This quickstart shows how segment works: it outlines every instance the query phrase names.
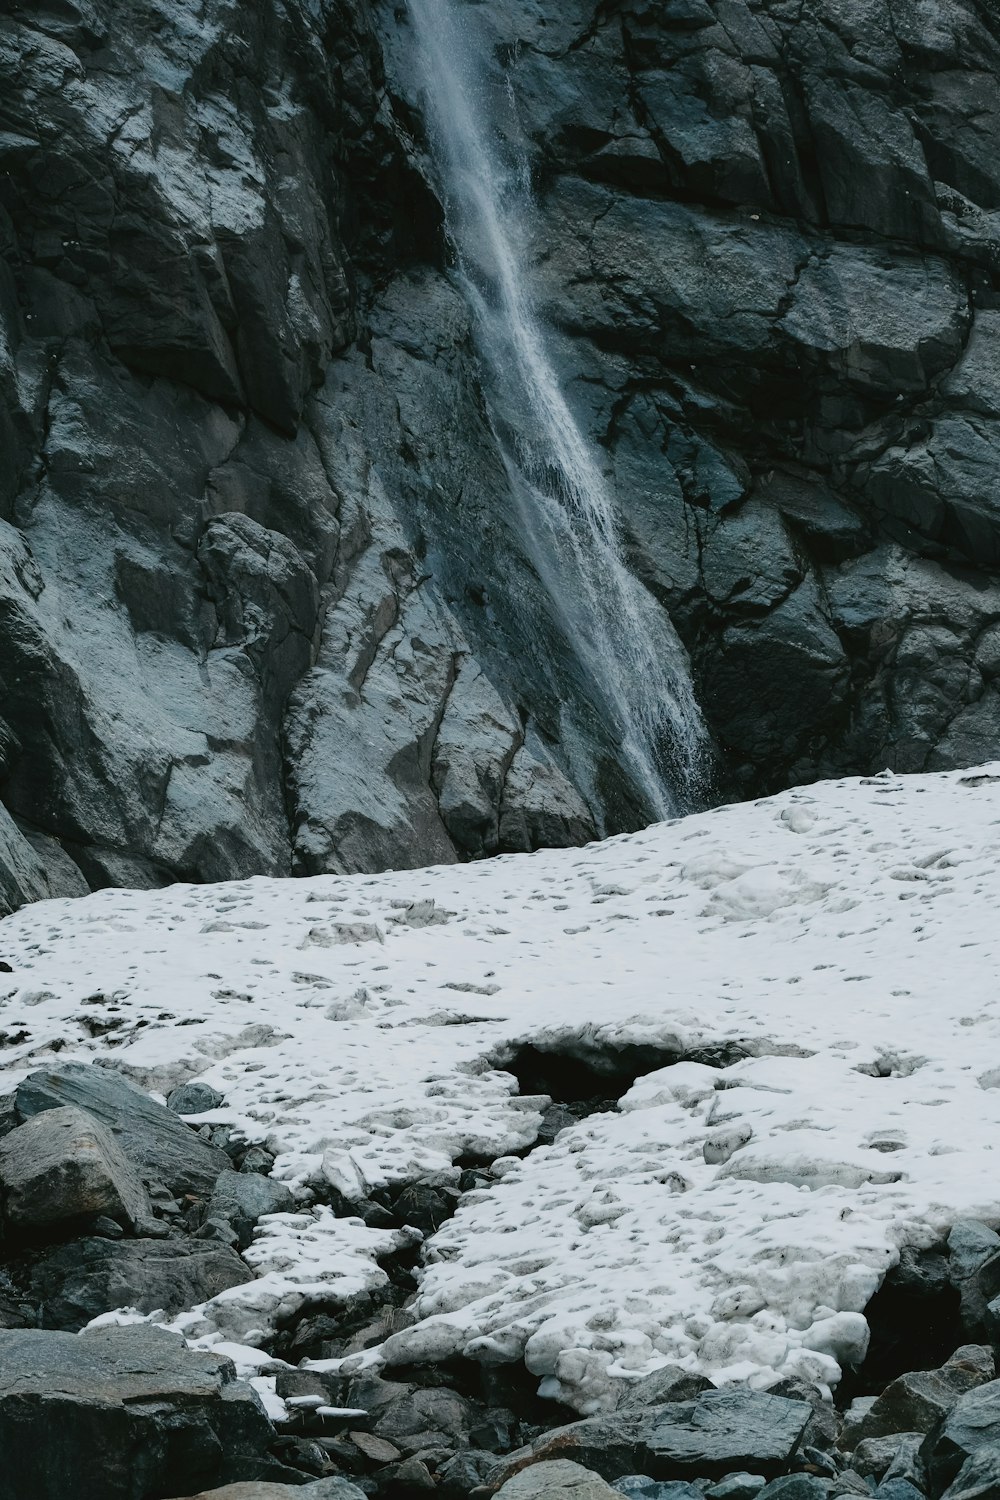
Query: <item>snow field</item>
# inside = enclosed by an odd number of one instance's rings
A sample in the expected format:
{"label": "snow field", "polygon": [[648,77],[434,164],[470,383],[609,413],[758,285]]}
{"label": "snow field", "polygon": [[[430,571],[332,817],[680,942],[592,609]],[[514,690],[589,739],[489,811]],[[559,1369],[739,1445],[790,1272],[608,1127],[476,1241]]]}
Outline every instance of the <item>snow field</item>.
{"label": "snow field", "polygon": [[[39,1067],[76,1058],[114,1067],[158,1093],[197,1075],[224,1093],[226,1105],[203,1118],[235,1126],[279,1155],[275,1173],[302,1192],[303,1212],[263,1220],[248,1257],[260,1277],[177,1320],[192,1337],[254,1345],[280,1317],[309,1301],[345,1299],[385,1278],[376,1261],[397,1237],[308,1206],[308,1183],[327,1181],[349,1197],[429,1172],[457,1178],[457,1156],[500,1157],[493,1186],[470,1194],[430,1243],[413,1326],[393,1334],[375,1357],[394,1363],[456,1355],[494,1361],[524,1359],[546,1392],[589,1412],[613,1401],[618,1382],[667,1362],[762,1386],[793,1373],[828,1384],[865,1351],[864,1307],[903,1244],[929,1244],[959,1216],[1000,1221],[1000,1185],[988,1154],[1000,1148],[1000,873],[1000,766],[977,771],[828,783],[687,818],[588,848],[419,871],[120,892],[31,906],[0,925],[0,953],[15,969],[0,982],[0,1089]],[[518,1161],[536,1136],[541,1100],[520,1098],[500,1065],[524,1039],[588,1055],[633,1042],[679,1053],[736,1040],[749,1055],[721,1069],[686,1061],[640,1078],[615,1113],[594,1115]]]}

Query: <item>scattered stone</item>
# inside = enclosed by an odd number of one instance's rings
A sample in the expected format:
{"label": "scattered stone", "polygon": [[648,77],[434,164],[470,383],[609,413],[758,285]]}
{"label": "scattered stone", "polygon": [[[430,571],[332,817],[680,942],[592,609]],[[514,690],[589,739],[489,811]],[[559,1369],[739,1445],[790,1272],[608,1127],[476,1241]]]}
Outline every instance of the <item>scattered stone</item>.
{"label": "scattered stone", "polygon": [[599,1475],[574,1462],[563,1460],[539,1463],[507,1480],[497,1493],[497,1500],[563,1500],[617,1500],[621,1492],[611,1488]]}
{"label": "scattered stone", "polygon": [[142,1313],[163,1312],[167,1317],[205,1301],[223,1291],[254,1279],[248,1265],[229,1247],[199,1240],[111,1240],[91,1237],[61,1246],[41,1257],[30,1274],[29,1294],[40,1306],[41,1324],[46,1329],[79,1330],[95,1317],[120,1307],[135,1308]]}
{"label": "scattered stone", "polygon": [[3,1115],[9,1130],[46,1111],[73,1106],[96,1118],[110,1130],[127,1159],[138,1169],[144,1180],[162,1182],[172,1193],[208,1197],[221,1171],[228,1169],[230,1160],[183,1123],[176,1114],[109,1069],[86,1064],[69,1064],[64,1069],[39,1071],[27,1077],[3,1103]]}
{"label": "scattered stone", "polygon": [[218,1108],[224,1103],[224,1096],[208,1084],[200,1081],[191,1081],[175,1088],[166,1096],[167,1107],[180,1115],[194,1115]]}
{"label": "scattered stone", "polygon": [[5,1221],[12,1227],[26,1231],[46,1229],[91,1217],[104,1217],[132,1230],[153,1219],[152,1207],[141,1178],[107,1128],[90,1115],[72,1106],[54,1109],[27,1121],[0,1140],[0,1184],[3,1188]]}
{"label": "scattered stone", "polygon": [[103,1327],[80,1335],[36,1330],[0,1330],[0,1451],[4,1456],[0,1493],[7,1500],[65,1500],[70,1488],[75,1500],[140,1500],[162,1492],[167,1474],[174,1494],[189,1495],[232,1478],[231,1465],[260,1456],[275,1435],[252,1388],[236,1379],[232,1362],[216,1353],[189,1350],[179,1336],[145,1325]]}
{"label": "scattered stone", "polygon": [[961,1396],[944,1419],[929,1433],[920,1450],[934,1493],[940,1494],[955,1479],[963,1465],[979,1448],[991,1444],[1000,1445],[1000,1380],[995,1380]]}

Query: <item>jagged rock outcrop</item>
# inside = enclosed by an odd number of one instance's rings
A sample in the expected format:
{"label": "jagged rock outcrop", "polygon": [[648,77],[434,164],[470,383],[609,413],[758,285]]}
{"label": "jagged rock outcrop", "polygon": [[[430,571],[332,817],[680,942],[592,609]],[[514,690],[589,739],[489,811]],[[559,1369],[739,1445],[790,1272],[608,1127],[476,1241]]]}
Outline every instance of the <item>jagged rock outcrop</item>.
{"label": "jagged rock outcrop", "polygon": [[[585,839],[643,819],[594,693],[530,561],[482,390],[468,308],[450,272],[438,187],[421,123],[406,11],[356,0],[178,1],[167,9],[117,0],[13,0],[0,24],[0,908],[102,885],[406,865]],[[997,511],[1000,155],[1000,20],[979,0],[797,5],[788,0],[493,1],[476,9],[509,80],[538,188],[537,275],[573,403],[606,456],[637,572],[675,619],[721,756],[720,783],[741,793],[889,765],[905,770],[975,763],[1000,746],[1000,515]]]}

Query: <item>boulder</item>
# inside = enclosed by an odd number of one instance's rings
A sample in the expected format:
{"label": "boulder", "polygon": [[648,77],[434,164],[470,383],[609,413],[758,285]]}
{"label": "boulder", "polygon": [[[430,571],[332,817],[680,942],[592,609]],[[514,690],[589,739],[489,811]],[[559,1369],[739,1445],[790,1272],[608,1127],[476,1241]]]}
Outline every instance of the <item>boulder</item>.
{"label": "boulder", "polygon": [[167,1097],[167,1106],[176,1113],[182,1115],[198,1114],[217,1108],[224,1103],[224,1096],[208,1084],[197,1080],[194,1080],[174,1088]]}
{"label": "boulder", "polygon": [[591,1418],[548,1432],[535,1442],[530,1454],[517,1459],[517,1466],[564,1457],[580,1463],[611,1480],[630,1474],[643,1474],[655,1479],[720,1478],[740,1468],[772,1478],[784,1472],[794,1458],[813,1411],[809,1403],[740,1388],[705,1391],[692,1400]]}
{"label": "boulder", "polygon": [[168,1317],[202,1303],[226,1289],[253,1280],[253,1272],[233,1249],[207,1240],[143,1239],[114,1241],[102,1238],[88,1238],[65,1245],[43,1256],[34,1266],[30,1278],[30,1297],[39,1304],[42,1327],[76,1331],[97,1316],[121,1308],[134,1308],[143,1313],[161,1312]]}
{"label": "boulder", "polygon": [[153,1220],[152,1206],[141,1178],[104,1123],[74,1106],[53,1109],[31,1119],[0,1140],[0,1187],[3,1191],[3,1216],[9,1227],[23,1231],[47,1230],[103,1215],[125,1228],[134,1229]]}
{"label": "boulder", "polygon": [[1000,1380],[994,1380],[962,1395],[947,1414],[927,1436],[920,1450],[920,1456],[925,1464],[933,1493],[938,1494],[954,1481],[963,1465],[981,1448],[992,1445],[1000,1447]]}
{"label": "boulder", "polygon": [[974,1451],[963,1464],[952,1483],[944,1493],[941,1500],[995,1500],[1000,1493],[1000,1448],[994,1442]]}
{"label": "boulder", "polygon": [[74,1063],[57,1070],[43,1070],[29,1075],[3,1103],[2,1117],[10,1128],[47,1111],[72,1106],[94,1117],[109,1129],[127,1159],[135,1166],[146,1183],[162,1183],[174,1194],[190,1194],[200,1198],[209,1196],[221,1172],[232,1165],[225,1153],[203,1140],[174,1113],[107,1068]]}
{"label": "boulder", "polygon": [[713,1389],[712,1382],[706,1377],[693,1374],[676,1366],[668,1365],[639,1378],[622,1384],[617,1403],[617,1410],[625,1410],[662,1405],[666,1403],[695,1399],[701,1392]]}
{"label": "boulder", "polygon": [[536,1464],[506,1481],[497,1493],[498,1500],[565,1500],[607,1500],[618,1500],[619,1492],[613,1489],[597,1474],[571,1461],[558,1460]]}
{"label": "boulder", "polygon": [[252,1241],[254,1228],[259,1218],[267,1214],[293,1211],[295,1204],[294,1196],[288,1187],[275,1179],[244,1170],[237,1172],[228,1169],[219,1175],[206,1211],[206,1219],[221,1218],[233,1228],[240,1249],[245,1249]]}
{"label": "boulder", "polygon": [[865,1438],[858,1442],[851,1455],[851,1462],[856,1471],[877,1481],[883,1478],[900,1455],[904,1447],[909,1456],[914,1455],[923,1440],[924,1433],[895,1432],[882,1436]]}
{"label": "boulder", "polygon": [[995,1372],[991,1350],[978,1346],[963,1346],[938,1370],[908,1372],[892,1381],[875,1400],[859,1423],[852,1426],[849,1442],[913,1432],[927,1432],[952,1409],[964,1393],[993,1380]]}
{"label": "boulder", "polygon": [[76,1500],[146,1500],[163,1494],[166,1477],[174,1493],[189,1494],[227,1481],[242,1461],[254,1462],[275,1436],[254,1390],[236,1379],[232,1361],[214,1353],[189,1350],[179,1336],[146,1325],[103,1327],[81,1335],[35,1330],[0,1330],[0,1500],[65,1500],[69,1487]]}
{"label": "boulder", "polygon": [[377,1436],[392,1443],[405,1454],[414,1454],[423,1449],[444,1446],[453,1448],[466,1444],[475,1414],[471,1404],[457,1393],[445,1388],[417,1388],[394,1401],[382,1410],[373,1428]]}

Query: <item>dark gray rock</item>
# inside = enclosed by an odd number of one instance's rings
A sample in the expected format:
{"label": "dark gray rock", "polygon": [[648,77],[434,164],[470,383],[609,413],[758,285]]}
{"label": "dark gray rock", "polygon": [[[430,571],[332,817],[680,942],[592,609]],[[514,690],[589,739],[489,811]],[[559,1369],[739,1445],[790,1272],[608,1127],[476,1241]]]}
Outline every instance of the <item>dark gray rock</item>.
{"label": "dark gray rock", "polygon": [[495,1453],[473,1448],[456,1454],[437,1469],[437,1481],[441,1495],[447,1500],[463,1500],[478,1487],[486,1485],[497,1466]]}
{"label": "dark gray rock", "polygon": [[137,1169],[129,1162],[108,1128],[92,1115],[72,1106],[50,1110],[27,1121],[0,1140],[0,1185],[5,1223],[18,1231],[53,1230],[87,1218],[106,1216],[122,1228],[139,1229],[153,1219],[152,1205]]}
{"label": "dark gray rock", "polygon": [[965,1462],[981,1448],[1000,1445],[1000,1379],[981,1386],[962,1395],[942,1421],[928,1434],[919,1453],[925,1465],[933,1494],[940,1494],[955,1478]]}
{"label": "dark gray rock", "polygon": [[147,1184],[152,1181],[164,1184],[174,1193],[208,1197],[221,1172],[231,1166],[225,1154],[204,1141],[169,1110],[108,1069],[82,1064],[71,1064],[57,1070],[45,1070],[29,1075],[5,1103],[8,1124],[22,1123],[46,1111],[73,1106],[106,1125],[127,1159],[136,1167]]}
{"label": "dark gray rock", "polygon": [[925,1493],[911,1482],[904,1479],[895,1478],[887,1480],[877,1487],[875,1493],[879,1500],[925,1500]]}
{"label": "dark gray rock", "polygon": [[252,1389],[236,1380],[231,1362],[217,1355],[188,1350],[179,1337],[147,1326],[102,1328],[82,1335],[37,1331],[0,1331],[0,1446],[6,1458],[0,1472],[0,1500],[64,1500],[68,1474],[79,1500],[144,1500],[163,1493],[165,1475],[180,1496],[224,1482],[230,1465],[259,1456],[275,1435]]}
{"label": "dark gray rock", "polygon": [[966,1459],[954,1480],[945,1492],[941,1500],[994,1500],[1000,1492],[1000,1448],[994,1443],[976,1450]]}
{"label": "dark gray rock", "polygon": [[808,1403],[734,1387],[704,1392],[692,1400],[591,1418],[545,1433],[532,1447],[535,1460],[568,1457],[612,1480],[626,1474],[642,1474],[658,1480],[698,1478],[719,1479],[736,1470],[747,1470],[772,1479],[786,1470],[795,1455],[813,1411]]}
{"label": "dark gray rock", "polygon": [[953,1408],[964,1393],[994,1380],[995,1372],[992,1352],[977,1345],[959,1349],[939,1370],[911,1372],[893,1380],[873,1403],[859,1423],[854,1424],[842,1444],[883,1437],[888,1434],[927,1433]]}
{"label": "dark gray rock", "polygon": [[861,1439],[853,1449],[851,1455],[852,1466],[857,1472],[876,1481],[880,1481],[901,1457],[913,1459],[923,1440],[924,1432],[895,1432],[891,1434]]}
{"label": "dark gray rock", "polygon": [[295,1207],[294,1196],[285,1184],[253,1172],[229,1170],[219,1175],[206,1210],[206,1219],[219,1218],[229,1225],[235,1233],[240,1248],[244,1249],[251,1243],[254,1227],[261,1215],[293,1211]]}
{"label": "dark gray rock", "polygon": [[405,1454],[413,1454],[425,1449],[443,1446],[453,1449],[468,1443],[468,1435],[476,1414],[469,1402],[453,1391],[443,1388],[430,1387],[417,1389],[393,1399],[379,1411],[374,1427],[375,1434],[393,1443]]}
{"label": "dark gray rock", "polygon": [[43,1255],[35,1264],[30,1275],[30,1297],[40,1306],[42,1327],[76,1331],[93,1318],[121,1307],[133,1307],[144,1313],[162,1311],[167,1317],[202,1303],[226,1289],[253,1280],[253,1272],[229,1246],[198,1240],[111,1240],[94,1238],[78,1240]]}
{"label": "dark gray rock", "polygon": [[959,1284],[975,1273],[987,1260],[1000,1251],[1000,1235],[978,1220],[959,1220],[950,1230],[947,1241],[949,1258],[949,1274],[954,1283]]}
{"label": "dark gray rock", "polygon": [[692,1374],[676,1366],[668,1365],[636,1380],[623,1383],[617,1402],[617,1410],[626,1410],[659,1405],[669,1402],[695,1399],[701,1392],[713,1389],[712,1382],[705,1377]]}
{"label": "dark gray rock", "polygon": [[167,1096],[167,1106],[176,1113],[182,1115],[198,1114],[217,1108],[224,1103],[224,1097],[210,1085],[197,1080],[193,1080],[174,1089]]}

